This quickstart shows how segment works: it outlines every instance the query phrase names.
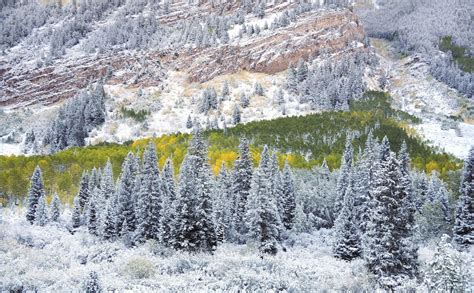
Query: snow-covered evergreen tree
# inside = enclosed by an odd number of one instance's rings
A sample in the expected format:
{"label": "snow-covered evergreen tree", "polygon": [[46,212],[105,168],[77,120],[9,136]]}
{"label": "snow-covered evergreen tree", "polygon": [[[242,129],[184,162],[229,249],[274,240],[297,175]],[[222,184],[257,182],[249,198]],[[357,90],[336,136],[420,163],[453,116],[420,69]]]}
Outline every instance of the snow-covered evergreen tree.
{"label": "snow-covered evergreen tree", "polygon": [[124,161],[122,167],[118,189],[117,199],[118,201],[117,218],[116,222],[117,226],[117,232],[122,231],[122,224],[126,218],[129,231],[133,231],[136,225],[136,221],[134,195],[133,193],[134,189],[136,171],[135,160],[133,153],[129,152]]}
{"label": "snow-covered evergreen tree", "polygon": [[347,133],[345,148],[343,155],[341,159],[341,166],[339,170],[339,175],[337,184],[337,188],[338,198],[335,204],[335,209],[336,213],[339,212],[342,207],[343,203],[343,198],[346,190],[348,186],[348,181],[351,175],[352,170],[353,154],[352,137]]}
{"label": "snow-covered evergreen tree", "polygon": [[36,217],[36,211],[40,198],[44,198],[45,194],[44,185],[42,177],[42,172],[40,167],[37,165],[30,180],[30,187],[28,193],[28,204],[26,216],[27,221],[29,221],[32,225],[35,221]]}
{"label": "snow-covered evergreen tree", "polygon": [[264,96],[264,90],[261,84],[257,82],[254,85],[254,94],[260,96]]}
{"label": "snow-covered evergreen tree", "polygon": [[79,198],[77,195],[74,199],[73,204],[73,208],[71,222],[73,228],[77,228],[81,226],[81,207],[79,202]]}
{"label": "snow-covered evergreen tree", "polygon": [[79,189],[77,196],[79,198],[79,202],[81,210],[81,212],[84,208],[91,195],[91,191],[89,189],[90,185],[89,182],[90,180],[88,172],[84,171],[80,182]]}
{"label": "snow-covered evergreen tree", "polygon": [[54,193],[50,208],[50,220],[54,222],[59,222],[61,213],[61,203],[59,197],[57,193]]}
{"label": "snow-covered evergreen tree", "polygon": [[469,154],[464,163],[463,173],[461,178],[460,193],[456,211],[455,224],[453,229],[454,239],[460,246],[468,246],[474,244],[474,147],[471,147]]}
{"label": "snow-covered evergreen tree", "polygon": [[253,176],[251,188],[247,204],[246,213],[246,222],[248,230],[247,235],[250,241],[257,242],[260,253],[272,254],[276,254],[278,250],[278,242],[281,223],[276,200],[272,193],[271,186],[271,181],[270,158],[268,148],[266,145],[262,152],[260,163]]}
{"label": "snow-covered evergreen tree", "polygon": [[189,114],[186,122],[186,128],[188,129],[192,129],[193,125],[193,123],[190,115]]}
{"label": "snow-covered evergreen tree", "polygon": [[45,196],[41,196],[38,200],[38,202],[35,214],[35,223],[40,226],[43,226],[47,224],[49,220],[46,202],[45,200]]}
{"label": "snow-covered evergreen tree", "polygon": [[232,123],[235,125],[239,124],[241,121],[241,114],[239,106],[235,105],[234,108],[232,115]]}
{"label": "snow-covered evergreen tree", "polygon": [[232,211],[233,217],[233,230],[234,230],[241,235],[245,235],[247,230],[245,224],[246,207],[249,193],[251,188],[251,184],[253,171],[253,164],[248,141],[245,137],[242,137],[239,145],[239,154],[234,164],[234,168],[232,178],[232,186],[233,200],[234,202]]}
{"label": "snow-covered evergreen tree", "polygon": [[460,255],[452,246],[449,241],[450,237],[445,234],[441,238],[441,240],[438,244],[433,260],[430,262],[428,270],[425,276],[425,283],[430,291],[435,292],[465,292],[467,283],[466,267]]}
{"label": "snow-covered evergreen tree", "polygon": [[245,109],[246,108],[250,105],[250,101],[249,97],[244,93],[246,92],[242,92],[240,96],[240,106]]}
{"label": "snow-covered evergreen tree", "polygon": [[176,191],[174,179],[174,171],[173,164],[171,159],[168,158],[162,171],[162,215],[160,225],[161,242],[168,246],[172,246],[174,237],[171,233],[172,233],[172,226],[174,218],[174,202],[176,199]]}
{"label": "snow-covered evergreen tree", "polygon": [[89,293],[100,293],[104,292],[101,281],[100,280],[97,272],[93,271],[91,271],[88,276],[84,284],[84,292]]}
{"label": "snow-covered evergreen tree", "polygon": [[282,221],[286,229],[292,229],[296,212],[296,198],[294,181],[292,172],[290,167],[288,161],[286,161],[282,174],[281,178],[282,188],[283,208]]}
{"label": "snow-covered evergreen tree", "polygon": [[150,140],[150,141],[144,152],[141,176],[142,176],[141,185],[139,190],[137,210],[137,217],[138,225],[135,237],[135,241],[143,241],[149,239],[161,240],[160,230],[162,191],[162,187],[156,152],[155,144]]}
{"label": "snow-covered evergreen tree", "polygon": [[231,189],[231,183],[229,175],[226,168],[225,164],[223,162],[216,181],[216,185],[213,191],[213,216],[217,239],[222,242],[223,241],[228,240],[230,232],[229,231],[231,223]]}
{"label": "snow-covered evergreen tree", "polygon": [[87,208],[87,227],[90,234],[93,235],[97,236],[98,234],[98,212],[95,199],[91,199],[88,203]]}
{"label": "snow-covered evergreen tree", "polygon": [[116,223],[116,219],[117,219],[115,211],[115,207],[113,204],[114,200],[111,197],[107,202],[102,230],[102,237],[106,240],[110,240],[114,239],[117,235],[116,227],[117,227]]}
{"label": "snow-covered evergreen tree", "polygon": [[115,185],[113,177],[113,172],[112,165],[110,159],[108,159],[106,164],[103,170],[100,182],[100,188],[102,196],[104,200],[107,200],[115,194]]}
{"label": "snow-covered evergreen tree", "polygon": [[227,81],[224,81],[222,88],[222,89],[221,93],[222,97],[226,97],[230,95],[230,93],[229,86]]}
{"label": "snow-covered evergreen tree", "polygon": [[348,184],[344,197],[344,200],[342,208],[335,222],[335,239],[333,249],[333,253],[335,257],[348,261],[355,259],[361,255],[361,238],[359,234],[359,230],[357,224],[357,215],[355,214],[354,203],[354,192],[353,179],[349,177]]}

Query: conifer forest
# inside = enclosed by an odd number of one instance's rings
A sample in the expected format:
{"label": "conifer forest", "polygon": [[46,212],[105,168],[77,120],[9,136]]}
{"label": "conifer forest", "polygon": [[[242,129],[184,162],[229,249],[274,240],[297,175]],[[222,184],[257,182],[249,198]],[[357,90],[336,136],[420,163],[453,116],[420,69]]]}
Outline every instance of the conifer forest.
{"label": "conifer forest", "polygon": [[0,292],[473,292],[474,286],[474,49],[473,2],[468,0],[199,0],[0,0]]}

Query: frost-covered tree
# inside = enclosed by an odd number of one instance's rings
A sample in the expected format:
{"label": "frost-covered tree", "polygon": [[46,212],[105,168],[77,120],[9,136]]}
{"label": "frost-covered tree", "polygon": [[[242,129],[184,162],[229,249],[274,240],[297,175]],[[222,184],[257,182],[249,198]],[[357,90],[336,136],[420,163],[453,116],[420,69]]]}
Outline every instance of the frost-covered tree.
{"label": "frost-covered tree", "polygon": [[352,170],[353,154],[352,137],[347,133],[345,148],[343,155],[341,159],[341,167],[339,170],[339,176],[338,180],[337,187],[338,198],[335,204],[335,209],[338,213],[342,207],[343,203],[343,198],[346,190],[348,186],[348,181],[351,175]]}
{"label": "frost-covered tree", "polygon": [[290,167],[288,161],[286,161],[282,174],[281,179],[282,192],[283,206],[282,221],[286,229],[292,229],[294,222],[296,211],[296,196],[294,180],[292,172]]}
{"label": "frost-covered tree", "polygon": [[135,241],[143,241],[149,239],[161,239],[160,231],[162,190],[162,184],[159,170],[157,164],[158,164],[156,150],[154,143],[150,139],[150,141],[144,152],[141,175],[142,178],[138,196],[137,215],[138,226],[135,237]]}
{"label": "frost-covered tree", "polygon": [[89,190],[90,184],[89,182],[90,180],[88,172],[84,171],[80,182],[79,189],[77,196],[79,198],[79,202],[81,210],[82,211],[83,210],[91,195],[91,190]]}
{"label": "frost-covered tree", "polygon": [[298,80],[296,71],[294,67],[290,65],[290,66],[288,69],[286,86],[287,90],[291,93],[296,93],[297,91]]}
{"label": "frost-covered tree", "polygon": [[174,202],[176,199],[176,191],[174,179],[174,171],[173,164],[171,159],[168,158],[162,171],[162,215],[160,225],[161,242],[171,247],[174,237],[172,234],[172,227],[174,216]]}
{"label": "frost-covered tree", "polygon": [[283,90],[280,87],[277,92],[275,94],[274,100],[276,101],[278,105],[283,105],[285,102]]}
{"label": "frost-covered tree", "polygon": [[240,140],[238,156],[234,164],[234,168],[232,176],[232,186],[233,200],[234,202],[232,211],[233,217],[233,227],[235,231],[241,235],[245,235],[247,230],[245,224],[246,207],[251,185],[253,170],[253,164],[248,141],[244,136]]}
{"label": "frost-covered tree", "polygon": [[469,154],[464,163],[463,173],[461,178],[460,193],[456,211],[455,224],[453,229],[454,239],[459,245],[466,246],[474,244],[474,147],[471,147]]}
{"label": "frost-covered tree", "polygon": [[61,210],[61,203],[59,197],[57,193],[54,193],[50,208],[50,220],[54,222],[59,222],[60,218]]}
{"label": "frost-covered tree", "polygon": [[113,172],[112,165],[110,161],[110,159],[108,159],[106,164],[103,170],[100,182],[100,190],[104,200],[107,200],[115,194],[115,185],[113,177]]}
{"label": "frost-covered tree", "polygon": [[308,67],[306,63],[303,59],[300,59],[298,62],[296,70],[296,77],[298,81],[298,82],[302,82],[307,79],[308,73]]}
{"label": "frost-covered tree", "polygon": [[407,191],[400,165],[394,154],[390,150],[388,139],[385,136],[380,147],[379,161],[375,162],[376,166],[374,177],[374,183],[371,192],[373,205],[371,211],[371,215],[364,238],[365,242],[364,247],[364,255],[369,271],[376,276],[380,285],[385,288],[393,288],[399,285],[402,280],[406,278],[410,278],[416,274],[417,262],[416,256],[410,253],[415,250],[412,240],[409,234],[405,232],[408,227],[404,217],[406,216],[402,208],[404,200],[407,196]]}
{"label": "frost-covered tree", "polygon": [[342,208],[335,222],[335,239],[333,247],[333,253],[335,257],[348,261],[352,260],[360,256],[362,251],[361,244],[361,238],[359,234],[359,230],[357,224],[357,216],[354,207],[354,192],[355,194],[352,177],[348,179],[348,185],[346,189]]}
{"label": "frost-covered tree", "polygon": [[74,199],[73,204],[73,208],[71,222],[73,228],[77,228],[81,226],[81,209],[78,196],[77,195]]}
{"label": "frost-covered tree", "polygon": [[49,219],[48,214],[47,207],[45,199],[45,196],[43,196],[38,199],[38,202],[35,214],[35,223],[40,226],[44,226],[48,223]]}
{"label": "frost-covered tree", "polygon": [[248,230],[247,235],[250,241],[257,242],[260,253],[271,254],[276,254],[278,250],[278,242],[281,223],[277,205],[277,200],[272,193],[271,186],[271,181],[270,158],[268,148],[266,145],[262,152],[259,167],[256,169],[252,179],[252,183],[246,210],[246,222]]}
{"label": "frost-covered tree", "polygon": [[232,193],[231,186],[231,181],[224,162],[222,165],[217,178],[215,187],[213,191],[213,216],[217,239],[222,242],[228,240],[229,238],[231,222],[231,197]]}
{"label": "frost-covered tree", "polygon": [[257,82],[254,85],[254,95],[260,96],[264,96],[264,90],[261,84]]}
{"label": "frost-covered tree", "polygon": [[117,226],[117,232],[122,231],[122,224],[126,218],[126,220],[129,231],[133,231],[136,226],[136,221],[134,196],[133,192],[134,188],[136,172],[135,159],[133,153],[129,152],[125,159],[123,163],[117,192],[117,218],[116,222]]}
{"label": "frost-covered tree", "polygon": [[450,237],[445,234],[441,238],[441,240],[438,244],[433,260],[430,262],[428,270],[425,276],[425,283],[430,291],[437,292],[463,292],[466,290],[467,280],[466,267],[460,255],[452,246],[449,241]]}
{"label": "frost-covered tree", "polygon": [[95,199],[91,199],[88,204],[87,207],[87,224],[88,232],[92,235],[93,235],[97,236],[99,231],[98,230],[98,209],[97,204]]}
{"label": "frost-covered tree", "polygon": [[236,105],[234,108],[232,115],[232,123],[235,125],[239,124],[241,121],[241,114],[239,106]]}
{"label": "frost-covered tree", "polygon": [[193,127],[193,123],[190,115],[189,114],[186,122],[186,128],[188,129],[192,129]]}
{"label": "frost-covered tree", "polygon": [[114,202],[113,198],[110,198],[107,202],[105,213],[105,216],[102,229],[102,237],[106,240],[110,240],[114,239],[117,235],[116,226],[117,228],[116,221],[117,217],[116,216]]}
{"label": "frost-covered tree", "polygon": [[221,93],[222,97],[226,97],[230,95],[230,91],[229,86],[227,81],[223,81],[225,82],[223,83]]}
{"label": "frost-covered tree", "polygon": [[30,187],[28,193],[28,204],[26,216],[27,221],[29,221],[32,225],[35,221],[36,217],[36,211],[40,198],[44,198],[45,194],[44,185],[42,177],[42,172],[40,167],[37,165],[30,180]]}
{"label": "frost-covered tree", "polygon": [[242,108],[246,108],[250,105],[250,101],[249,97],[244,93],[246,92],[242,92],[240,96],[240,105]]}
{"label": "frost-covered tree", "polygon": [[91,271],[88,276],[84,284],[84,292],[89,293],[100,293],[104,292],[101,281],[100,281],[98,273],[94,271]]}

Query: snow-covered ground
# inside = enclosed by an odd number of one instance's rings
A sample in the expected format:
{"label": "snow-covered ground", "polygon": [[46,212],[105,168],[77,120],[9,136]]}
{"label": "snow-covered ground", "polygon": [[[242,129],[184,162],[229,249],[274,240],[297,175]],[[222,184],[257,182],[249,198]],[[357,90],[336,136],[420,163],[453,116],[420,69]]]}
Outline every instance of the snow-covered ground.
{"label": "snow-covered ground", "polygon": [[[331,230],[320,230],[311,234],[293,234],[284,243],[287,252],[281,251],[275,256],[266,256],[262,259],[253,247],[246,245],[222,244],[214,254],[191,254],[170,250],[151,242],[135,248],[126,248],[122,242],[103,242],[81,230],[72,235],[60,224],[49,224],[45,227],[33,226],[26,222],[21,209],[3,209],[0,219],[0,291],[19,290],[46,292],[76,292],[80,290],[89,272],[97,271],[104,287],[117,292],[132,291],[201,292],[205,291],[232,292],[242,291],[253,292],[275,292],[280,291],[295,292],[346,291],[374,291],[371,287],[372,282],[361,259],[346,263],[331,256]],[[420,248],[419,254],[421,269],[433,258],[433,246]],[[414,286],[423,291],[421,284],[408,283],[407,288]],[[63,224],[69,220],[69,213],[63,213]]]}

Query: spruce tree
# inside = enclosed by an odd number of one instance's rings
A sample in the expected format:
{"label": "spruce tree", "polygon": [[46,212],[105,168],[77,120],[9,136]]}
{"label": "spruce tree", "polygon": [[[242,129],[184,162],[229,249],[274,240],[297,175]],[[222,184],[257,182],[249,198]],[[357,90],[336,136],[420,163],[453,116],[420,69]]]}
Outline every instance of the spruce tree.
{"label": "spruce tree", "polygon": [[339,170],[339,175],[337,185],[337,192],[338,196],[337,200],[335,204],[335,210],[337,214],[342,207],[343,202],[343,198],[348,185],[348,179],[351,175],[352,170],[353,154],[353,148],[351,138],[349,134],[347,134],[345,149],[343,155],[341,159],[341,166]]}
{"label": "spruce tree", "polygon": [[35,214],[35,223],[40,226],[42,226],[46,225],[48,221],[49,221],[48,216],[47,206],[45,200],[45,196],[41,196],[38,200],[38,203],[37,208]]}
{"label": "spruce tree", "polygon": [[335,239],[333,249],[333,253],[335,257],[348,261],[355,259],[361,255],[361,240],[356,220],[357,216],[354,210],[354,192],[355,194],[352,178],[349,178],[348,185],[345,192],[343,206],[335,222]]}
{"label": "spruce tree", "polygon": [[106,164],[103,170],[100,182],[100,186],[102,197],[103,195],[104,200],[107,200],[115,194],[115,185],[113,177],[113,172],[112,165],[110,159],[108,159]]}
{"label": "spruce tree", "polygon": [[227,81],[224,81],[222,88],[221,94],[223,97],[227,97],[230,93],[229,86]]}
{"label": "spruce tree", "polygon": [[118,189],[117,200],[118,200],[117,219],[116,223],[117,225],[117,232],[122,231],[122,224],[126,218],[127,227],[130,231],[134,230],[136,224],[134,194],[133,195],[134,188],[136,171],[135,160],[133,153],[129,152],[124,161],[122,167]]}
{"label": "spruce tree", "polygon": [[160,228],[161,242],[171,247],[174,237],[172,234],[172,226],[174,215],[174,202],[176,199],[176,191],[174,179],[174,170],[171,158],[167,160],[164,167],[162,173],[162,215],[160,224]]}
{"label": "spruce tree", "polygon": [[241,235],[245,235],[247,230],[245,224],[245,220],[246,208],[248,197],[251,187],[253,168],[252,158],[250,152],[248,140],[244,137],[242,137],[239,146],[239,154],[234,164],[234,168],[232,178],[233,208],[231,211],[233,218],[233,230],[234,230]]}
{"label": "spruce tree", "polygon": [[102,231],[102,237],[106,240],[111,240],[115,238],[117,234],[116,229],[116,219],[115,208],[113,204],[113,198],[110,198],[107,202],[105,213],[106,214],[104,219]]}
{"label": "spruce tree", "polygon": [[296,205],[295,186],[293,176],[291,169],[287,160],[286,160],[282,175],[282,186],[283,192],[282,196],[283,200],[283,215],[282,220],[284,225],[286,229],[290,230],[293,226],[296,212]]}
{"label": "spruce tree", "polygon": [[97,236],[98,234],[98,214],[96,205],[96,201],[95,199],[91,199],[88,204],[87,207],[88,208],[87,215],[87,227],[90,234],[93,235]]}
{"label": "spruce tree", "polygon": [[72,226],[73,228],[77,228],[81,226],[81,209],[78,196],[77,195],[74,199],[73,205],[72,220],[71,218]]}
{"label": "spruce tree", "polygon": [[241,121],[241,115],[240,108],[236,105],[234,108],[232,115],[232,123],[235,125],[239,124]]}
{"label": "spruce tree", "polygon": [[59,197],[57,193],[54,193],[53,199],[51,204],[50,211],[51,216],[50,217],[51,221],[58,222],[59,222],[60,218],[61,210],[61,203]]}
{"label": "spruce tree", "polygon": [[104,292],[101,282],[97,273],[98,272],[92,271],[91,271],[88,276],[87,280],[85,281],[84,288],[84,292],[89,293],[100,293]]}
{"label": "spruce tree", "polygon": [[77,195],[79,202],[81,210],[82,211],[90,197],[91,192],[90,192],[89,188],[90,186],[89,182],[90,180],[89,175],[85,170],[82,175],[81,182],[80,181],[79,191]]}
{"label": "spruce tree", "polygon": [[39,166],[36,166],[30,181],[30,188],[28,194],[28,206],[26,215],[26,219],[32,224],[35,222],[36,210],[38,205],[39,199],[44,197],[45,193],[43,181],[42,176],[42,172]]}
{"label": "spruce tree", "polygon": [[161,201],[162,199],[162,187],[156,152],[155,144],[150,139],[150,141],[144,152],[141,176],[142,176],[141,185],[139,191],[138,206],[139,212],[137,212],[139,224],[137,228],[135,240],[142,241],[149,239],[153,239],[160,240]]}
{"label": "spruce tree", "polygon": [[271,184],[271,179],[270,160],[268,148],[266,145],[262,152],[260,163],[252,179],[252,185],[247,204],[246,221],[248,229],[247,235],[250,240],[256,242],[261,253],[268,254],[276,254],[278,250],[278,242],[281,222],[278,210],[276,198],[272,195]]}
{"label": "spruce tree", "polygon": [[460,187],[460,195],[458,201],[456,212],[455,223],[453,230],[453,237],[457,244],[465,247],[474,244],[474,147],[471,147],[469,154],[464,163],[463,173],[462,175]]}
{"label": "spruce tree", "polygon": [[215,225],[217,239],[222,242],[228,239],[230,234],[229,230],[231,225],[231,215],[230,211],[231,203],[231,182],[224,162],[223,162],[216,181],[216,185],[213,191],[213,217]]}

